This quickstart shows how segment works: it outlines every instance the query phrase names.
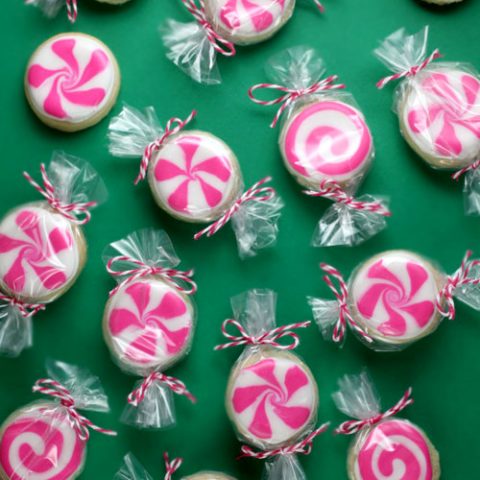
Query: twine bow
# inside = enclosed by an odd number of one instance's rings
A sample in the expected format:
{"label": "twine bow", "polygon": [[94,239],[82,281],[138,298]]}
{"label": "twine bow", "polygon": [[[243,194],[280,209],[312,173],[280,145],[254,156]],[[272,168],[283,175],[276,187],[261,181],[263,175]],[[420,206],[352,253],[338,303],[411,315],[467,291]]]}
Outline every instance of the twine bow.
{"label": "twine bow", "polygon": [[194,119],[197,113],[194,109],[185,120],[175,117],[170,119],[167,123],[163,134],[157,139],[146,146],[141,161],[139,173],[133,184],[137,185],[141,181],[145,179],[152,156],[156,152],[164,145],[169,138],[179,132]]}
{"label": "twine bow", "polygon": [[[347,285],[339,271],[332,266],[321,262],[320,267],[325,273],[323,279],[324,281],[333,293],[338,303],[339,309],[339,316],[334,328],[332,337],[334,342],[338,343],[343,341],[346,331],[347,324],[368,342],[371,343],[373,340],[355,321],[352,316],[348,304],[348,290]],[[334,281],[338,282],[338,288],[335,286]]]}
{"label": "twine bow", "polygon": [[44,164],[41,164],[40,169],[42,177],[43,187],[36,182],[27,172],[23,172],[23,175],[26,179],[47,201],[50,206],[72,222],[79,225],[83,225],[89,222],[91,218],[91,214],[89,209],[96,206],[98,202],[92,201],[88,202],[66,203],[59,200],[56,196],[55,188],[49,178]]}
{"label": "twine bow", "polygon": [[159,372],[153,372],[144,379],[140,386],[129,394],[128,399],[128,403],[137,408],[143,401],[149,389],[155,381],[165,385],[176,394],[186,396],[192,403],[196,403],[196,398],[188,391],[185,384],[178,379]]}
{"label": "twine bow", "polygon": [[[290,88],[280,85],[267,83],[263,83],[252,86],[249,90],[248,93],[249,98],[256,104],[267,106],[271,106],[281,104],[270,126],[271,128],[275,127],[284,111],[295,101],[300,97],[323,91],[339,89],[345,89],[345,84],[334,84],[338,77],[336,74],[315,83],[308,87],[299,89]],[[272,100],[263,100],[255,97],[254,92],[260,89],[267,89],[281,92],[280,96]]]}
{"label": "twine bow", "polygon": [[33,392],[37,392],[57,399],[66,410],[72,426],[76,431],[79,437],[83,441],[88,441],[90,434],[90,429],[106,435],[117,436],[116,432],[98,427],[77,411],[75,401],[68,389],[58,382],[51,379],[40,379],[33,385]]}
{"label": "twine bow", "polygon": [[5,295],[0,292],[0,300],[18,309],[23,318],[30,318],[37,314],[40,310],[45,310],[45,305],[39,303],[35,304],[31,304],[23,301],[12,296]]}
{"label": "twine bow", "polygon": [[227,224],[243,204],[247,203],[251,201],[264,202],[271,200],[276,194],[275,189],[271,187],[263,187],[262,185],[271,181],[272,177],[265,177],[243,193],[241,197],[217,220],[213,223],[194,235],[194,239],[197,240],[203,236],[211,237]]}
{"label": "twine bow", "polygon": [[383,78],[376,84],[377,88],[381,89],[390,82],[398,79],[411,77],[416,76],[419,72],[427,67],[431,63],[442,56],[437,48],[435,49],[431,55],[418,65],[413,65],[410,69],[400,72],[394,74]]}
{"label": "twine bow", "polygon": [[[257,336],[250,336],[238,321],[231,319],[226,319],[222,325],[222,333],[230,342],[216,346],[214,350],[223,350],[232,347],[244,345],[254,346],[257,345],[268,345],[283,350],[294,350],[299,344],[300,340],[297,334],[291,330],[299,328],[306,328],[312,323],[309,321],[282,326],[276,328]],[[230,326],[234,327],[238,331],[238,335],[233,335],[226,330]],[[291,339],[291,343],[283,344],[277,341],[287,337]]]}
{"label": "twine bow", "polygon": [[[111,291],[109,295],[112,296],[121,288],[133,281],[146,276],[160,276],[170,281],[176,289],[188,295],[194,294],[197,290],[197,286],[192,278],[194,274],[194,270],[192,269],[185,271],[164,267],[156,267],[147,265],[141,261],[125,256],[118,256],[110,259],[107,263],[107,272],[115,277],[127,277],[120,284]],[[124,261],[137,266],[134,268],[123,270],[116,270],[114,267],[116,263],[123,263]]]}
{"label": "twine bow", "polygon": [[208,40],[216,52],[228,57],[236,55],[235,45],[216,32],[207,17],[206,13],[204,0],[181,0],[187,9],[192,15],[200,26],[204,29]]}
{"label": "twine bow", "polygon": [[362,430],[373,426],[385,419],[394,416],[403,410],[408,406],[414,403],[412,396],[412,388],[410,387],[399,401],[391,408],[385,412],[379,414],[367,419],[357,420],[350,420],[342,423],[334,432],[338,434],[350,435],[355,434]]}
{"label": "twine bow", "polygon": [[282,447],[268,451],[257,451],[246,445],[242,446],[241,451],[242,452],[238,459],[249,457],[262,460],[281,455],[287,455],[298,454],[309,455],[311,452],[313,444],[313,440],[318,436],[326,431],[330,425],[329,423],[325,423],[300,441],[292,445]]}
{"label": "twine bow", "polygon": [[478,169],[480,166],[480,158],[479,158],[471,164],[459,170],[453,174],[452,175],[452,179],[456,181],[458,181],[462,175],[463,176],[466,173],[470,171]]}
{"label": "twine bow", "polygon": [[169,456],[167,452],[165,452],[164,455],[165,464],[166,472],[164,479],[165,480],[170,480],[173,478],[173,474],[180,468],[183,462],[183,458],[176,458],[171,461],[169,460]]}
{"label": "twine bow", "polygon": [[305,190],[304,193],[309,196],[328,198],[338,203],[342,203],[350,208],[355,210],[372,212],[385,217],[390,217],[392,212],[379,201],[367,202],[357,200],[345,192],[341,186],[336,182],[331,180],[323,180],[320,185],[318,190]]}
{"label": "twine bow", "polygon": [[[480,265],[480,260],[470,260],[472,253],[469,249],[466,253],[458,270],[452,275],[447,277],[446,281],[443,287],[437,295],[436,300],[436,307],[441,315],[451,320],[455,318],[456,313],[454,299],[455,290],[460,287],[466,285],[480,285],[480,278],[467,278],[472,268]],[[444,303],[446,303],[446,308],[444,308]]]}

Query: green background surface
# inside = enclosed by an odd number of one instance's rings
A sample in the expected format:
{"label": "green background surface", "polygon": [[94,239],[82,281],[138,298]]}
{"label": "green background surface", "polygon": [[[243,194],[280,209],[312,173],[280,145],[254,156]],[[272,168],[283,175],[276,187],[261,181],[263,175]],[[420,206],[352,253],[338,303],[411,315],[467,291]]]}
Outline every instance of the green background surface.
{"label": "green background surface", "polygon": [[[163,451],[186,458],[178,477],[208,468],[227,471],[240,479],[259,478],[263,462],[252,460],[234,461],[240,446],[227,419],[222,402],[229,370],[241,351],[213,352],[213,347],[221,341],[220,324],[230,313],[229,297],[252,287],[272,288],[278,292],[278,322],[283,324],[311,318],[305,295],[330,295],[320,278],[319,261],[332,262],[347,275],[361,260],[390,247],[411,249],[435,259],[449,272],[455,270],[467,248],[479,249],[479,219],[464,217],[461,186],[450,180],[449,175],[431,170],[412,153],[400,136],[395,115],[391,109],[393,88],[377,91],[374,83],[387,72],[371,53],[378,41],[402,25],[414,31],[431,24],[431,48],[438,47],[448,60],[472,63],[480,69],[480,1],[468,0],[453,8],[437,9],[412,0],[325,0],[326,13],[320,17],[312,6],[299,5],[290,23],[270,42],[251,48],[239,48],[235,59],[219,59],[224,84],[209,88],[195,84],[165,59],[157,28],[168,17],[189,21],[189,16],[177,0],[134,0],[122,7],[107,7],[90,0],[79,0],[80,15],[73,28],[63,14],[49,22],[35,8],[24,8],[22,0],[3,0],[0,18],[2,57],[0,100],[2,160],[0,202],[1,212],[39,197],[20,175],[24,168],[37,175],[39,163],[48,161],[54,148],[88,159],[103,175],[109,190],[109,201],[94,212],[93,220],[85,229],[89,244],[89,262],[74,288],[34,320],[35,344],[18,359],[0,359],[0,418],[34,399],[30,385],[43,374],[47,356],[86,366],[101,377],[113,406],[110,415],[91,414],[92,419],[119,432],[115,439],[92,433],[83,479],[112,479],[125,453],[132,450],[155,478],[163,478]],[[238,257],[233,234],[228,227],[212,238],[193,243],[194,226],[172,220],[155,206],[147,185],[132,186],[139,166],[136,161],[114,159],[108,155],[106,137],[107,121],[77,134],[63,134],[43,126],[30,111],[23,95],[23,70],[32,51],[51,35],[70,30],[96,35],[116,53],[123,76],[119,101],[112,114],[118,113],[122,100],[138,107],[154,105],[163,121],[173,116],[186,116],[193,107],[200,111],[193,127],[209,131],[223,138],[239,156],[247,186],[269,173],[286,203],[277,247],[243,263]],[[252,104],[245,94],[250,85],[264,81],[263,65],[270,55],[298,43],[317,47],[327,63],[329,73],[338,73],[363,109],[375,137],[377,158],[360,191],[390,196],[393,214],[387,230],[359,248],[313,249],[309,245],[314,226],[330,202],[306,197],[281,164],[277,146],[278,132],[267,127],[275,111]],[[164,227],[172,238],[185,268],[196,267],[198,328],[191,355],[167,372],[183,379],[199,401],[194,407],[183,397],[176,397],[178,426],[166,432],[138,432],[117,422],[134,381],[113,363],[101,336],[102,311],[113,281],[105,272],[100,257],[105,245],[140,227]],[[335,424],[345,419],[334,407],[330,397],[340,376],[368,367],[381,393],[385,407],[390,407],[411,384],[417,401],[404,415],[424,428],[440,452],[444,479],[480,479],[479,454],[480,410],[479,314],[459,304],[456,322],[444,322],[435,334],[400,353],[382,354],[371,352],[350,335],[342,351],[322,340],[316,328],[301,332],[303,342],[298,350],[315,373],[321,393],[320,421],[330,420]],[[345,462],[349,439],[326,434],[316,440],[313,452],[301,460],[309,479],[346,479]]]}

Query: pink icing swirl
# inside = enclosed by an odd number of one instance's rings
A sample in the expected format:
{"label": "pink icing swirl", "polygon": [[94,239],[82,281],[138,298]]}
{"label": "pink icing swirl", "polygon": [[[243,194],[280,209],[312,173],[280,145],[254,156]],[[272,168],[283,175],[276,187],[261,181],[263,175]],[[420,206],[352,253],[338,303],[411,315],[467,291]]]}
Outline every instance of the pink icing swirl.
{"label": "pink icing swirl", "polygon": [[248,431],[257,438],[264,440],[274,440],[278,434],[277,430],[285,426],[292,431],[299,431],[307,425],[312,413],[312,408],[306,404],[300,405],[295,403],[299,400],[294,396],[305,387],[311,387],[311,382],[304,370],[292,362],[287,366],[283,379],[277,359],[269,358],[258,362],[243,371],[253,373],[254,379],[251,383],[244,386],[237,386],[233,392],[232,399],[233,409],[236,414],[241,414],[247,411],[253,416],[248,426]]}
{"label": "pink icing swirl", "polygon": [[379,260],[368,268],[365,282],[369,285],[357,302],[357,308],[360,314],[367,319],[372,320],[378,315],[386,316],[387,320],[376,327],[378,331],[387,336],[398,337],[404,336],[407,332],[408,326],[406,315],[413,318],[418,329],[424,329],[432,319],[435,308],[434,299],[425,299],[421,291],[424,284],[431,279],[430,273],[421,264],[405,259],[405,266],[408,278],[407,282],[399,275],[389,270],[383,260]]}
{"label": "pink icing swirl", "polygon": [[477,139],[479,152],[480,150],[480,81],[471,75],[464,73],[457,79],[445,73],[435,72],[428,75],[421,84],[421,90],[417,93],[423,97],[417,101],[415,107],[408,112],[407,121],[411,130],[416,134],[431,138],[432,148],[437,154],[449,157],[461,155],[466,147],[466,141],[465,132]]}
{"label": "pink icing swirl", "polygon": [[78,438],[73,428],[69,425],[68,420],[55,410],[42,408],[21,415],[6,426],[0,441],[0,466],[10,480],[68,480],[78,473],[83,463],[85,452],[85,443]]}
{"label": "pink icing swirl", "polygon": [[83,107],[95,107],[101,104],[107,93],[104,88],[97,86],[89,87],[89,83],[109,67],[110,61],[104,50],[98,48],[92,51],[87,65],[82,69],[74,50],[77,44],[77,40],[73,38],[62,38],[52,43],[50,48],[55,56],[62,60],[63,67],[55,69],[50,69],[38,64],[32,64],[28,70],[27,77],[28,84],[36,90],[49,81],[49,92],[43,102],[44,113],[63,120],[69,116],[64,107],[65,102]]}
{"label": "pink icing swirl", "polygon": [[432,460],[427,442],[422,432],[409,422],[398,420],[388,420],[373,428],[359,449],[355,467],[359,480],[431,480],[433,476]]}
{"label": "pink icing swirl", "polygon": [[2,282],[15,294],[21,294],[38,280],[44,288],[49,291],[57,290],[66,284],[69,279],[65,272],[66,266],[60,262],[57,255],[61,252],[72,250],[73,246],[73,240],[70,229],[66,227],[62,229],[58,226],[49,231],[46,223],[42,221],[38,213],[25,209],[16,214],[15,223],[23,234],[21,238],[16,238],[6,233],[0,233],[0,262],[11,261],[6,258],[14,255],[9,268],[2,278]]}
{"label": "pink icing swirl", "polygon": [[143,365],[159,362],[179,354],[189,340],[192,328],[191,319],[185,320],[188,310],[185,300],[172,288],[163,288],[159,293],[153,291],[152,285],[147,282],[136,282],[117,292],[112,298],[119,295],[127,295],[133,303],[133,308],[119,307],[113,309],[109,315],[108,322],[109,330],[127,360],[136,364]]}

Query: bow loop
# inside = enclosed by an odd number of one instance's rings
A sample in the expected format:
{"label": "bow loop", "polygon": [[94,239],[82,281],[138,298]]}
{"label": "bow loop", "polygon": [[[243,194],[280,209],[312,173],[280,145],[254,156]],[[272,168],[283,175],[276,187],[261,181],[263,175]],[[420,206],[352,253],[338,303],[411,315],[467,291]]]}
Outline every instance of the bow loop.
{"label": "bow loop", "polygon": [[169,460],[169,456],[167,452],[164,452],[164,457],[166,472],[164,479],[165,480],[170,480],[173,478],[173,474],[180,468],[183,462],[183,458],[176,458],[171,461]]}

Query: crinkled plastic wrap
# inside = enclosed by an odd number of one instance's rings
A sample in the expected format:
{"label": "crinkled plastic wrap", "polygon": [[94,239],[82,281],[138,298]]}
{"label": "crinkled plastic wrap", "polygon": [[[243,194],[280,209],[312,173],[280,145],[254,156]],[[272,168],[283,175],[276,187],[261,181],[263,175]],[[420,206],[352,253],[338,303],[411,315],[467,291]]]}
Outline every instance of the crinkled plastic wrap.
{"label": "crinkled plastic wrap", "polygon": [[[0,430],[0,477],[10,479],[45,478],[61,478],[67,480],[75,478],[82,472],[86,456],[86,441],[81,439],[73,425],[67,409],[59,403],[46,400],[37,402],[16,411],[4,422]],[[66,363],[51,361],[46,364],[49,377],[65,386],[70,392],[75,402],[75,408],[92,411],[105,412],[109,411],[107,398],[98,378],[86,370]]]}
{"label": "crinkled plastic wrap", "polygon": [[[355,194],[368,171],[374,158],[373,138],[363,115],[350,93],[330,88],[309,93],[317,82],[324,82],[334,87],[335,78],[325,78],[326,69],[323,61],[314,49],[303,46],[288,49],[272,57],[266,65],[266,73],[271,83],[304,93],[290,100],[281,118],[280,149],[285,166],[291,175],[314,196],[334,187],[333,195],[323,195],[335,202],[320,219],[312,239],[312,245],[319,247],[343,245],[351,246],[360,244],[378,233],[386,227],[386,221],[384,216],[370,210],[351,208],[351,204],[339,202],[339,196],[351,196]],[[377,198],[366,195],[355,200],[359,202],[380,202]]]}
{"label": "crinkled plastic wrap", "polygon": [[49,18],[52,18],[56,16],[62,8],[64,8],[66,3],[65,0],[27,0],[25,3],[28,5],[32,5],[40,9],[45,16]]}
{"label": "crinkled plastic wrap", "polygon": [[32,318],[24,316],[16,306],[2,300],[0,300],[0,356],[15,357],[20,355],[24,349],[31,347],[33,343]]}
{"label": "crinkled plastic wrap", "polygon": [[[175,269],[180,263],[170,239],[164,230],[145,229],[133,233],[121,240],[113,243],[105,250],[103,257],[104,263],[116,272],[115,278],[120,286],[112,294],[106,306],[103,321],[104,338],[115,362],[126,372],[130,374],[146,377],[156,372],[163,372],[183,358],[189,353],[193,339],[196,322],[196,306],[186,291],[191,285],[168,273],[162,274],[161,270]],[[144,397],[136,404],[128,403],[121,417],[123,422],[139,428],[154,429],[165,428],[175,425],[176,419],[173,392],[163,383],[154,378],[146,390]],[[146,269],[158,269],[136,276],[132,271],[140,267]],[[145,378],[135,384],[135,391],[145,382]]]}
{"label": "crinkled plastic wrap", "polygon": [[[294,444],[300,441],[313,430],[316,422],[319,399],[316,382],[308,366],[296,355],[292,352],[265,345],[247,347],[233,367],[227,387],[226,400],[227,412],[240,440],[264,451],[269,451]],[[275,313],[276,303],[276,294],[269,290],[252,290],[231,299],[235,321],[240,323],[248,335],[256,337],[270,331],[276,327]],[[265,467],[264,478],[268,480],[305,480],[305,475],[295,455],[289,454],[281,454],[268,460]],[[258,418],[264,418],[265,422],[256,423]],[[258,390],[259,385],[264,385],[264,389]],[[295,411],[301,415],[292,414]],[[283,428],[288,423],[289,428]]]}
{"label": "crinkled plastic wrap", "polygon": [[114,480],[153,480],[153,479],[146,470],[134,456],[133,454],[129,453],[124,457],[124,462],[120,469],[114,477]]}

